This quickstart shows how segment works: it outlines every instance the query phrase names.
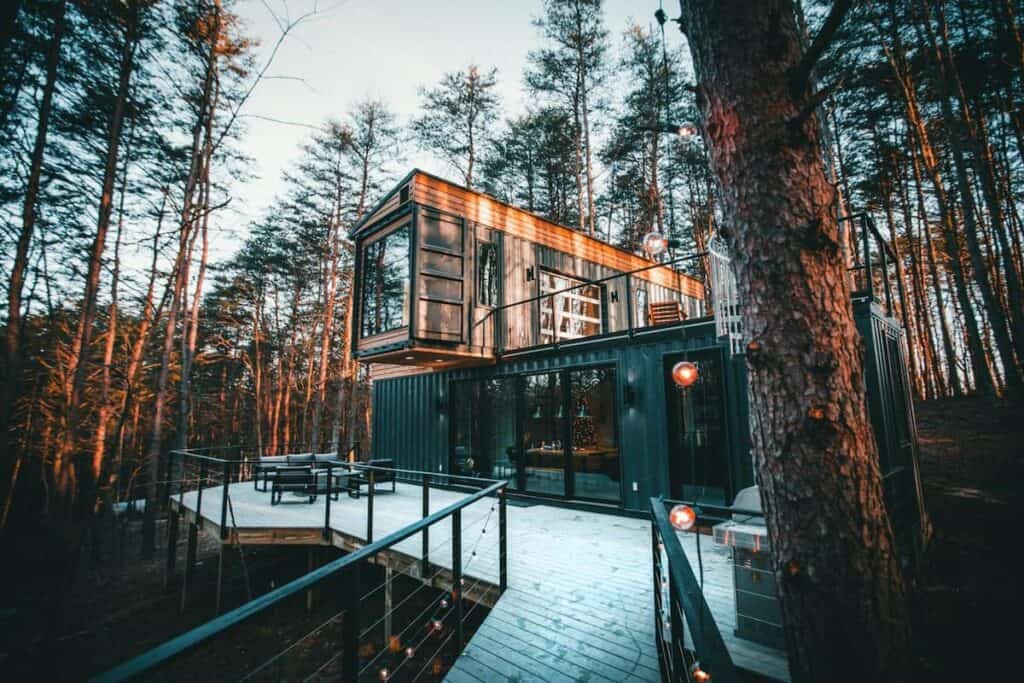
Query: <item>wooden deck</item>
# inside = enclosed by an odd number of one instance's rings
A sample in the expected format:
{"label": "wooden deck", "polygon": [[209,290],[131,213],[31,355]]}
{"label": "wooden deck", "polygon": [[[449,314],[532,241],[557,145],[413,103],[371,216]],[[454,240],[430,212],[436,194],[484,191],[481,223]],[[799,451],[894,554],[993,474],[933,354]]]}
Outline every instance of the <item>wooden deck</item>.
{"label": "wooden deck", "polygon": [[[508,504],[509,585],[447,676],[453,683],[505,681],[660,681],[654,635],[649,521],[541,505]],[[297,497],[271,507],[269,493],[254,491],[251,483],[231,484],[229,499],[240,543],[323,544],[324,497],[311,504]],[[787,682],[788,669],[783,652],[734,637],[735,617],[730,554],[706,537],[701,539],[706,598],[736,665]],[[481,500],[463,511],[463,561],[468,597],[495,595],[498,573],[497,501]],[[418,519],[421,514],[421,487],[398,483],[397,492],[378,492],[374,502],[374,538],[378,539]],[[366,537],[366,498],[352,499],[344,495],[331,503],[331,543],[342,548],[357,547]],[[437,524],[430,531],[431,563],[451,569],[450,522]],[[221,488],[203,490],[202,527],[219,533]],[[417,535],[395,546],[393,555],[404,555],[413,574],[421,554],[421,538]],[[431,511],[436,511],[460,499],[461,493],[431,489]],[[680,534],[684,549],[697,572],[696,544],[692,534]],[[195,508],[196,492],[183,496],[186,519],[191,517]]]}

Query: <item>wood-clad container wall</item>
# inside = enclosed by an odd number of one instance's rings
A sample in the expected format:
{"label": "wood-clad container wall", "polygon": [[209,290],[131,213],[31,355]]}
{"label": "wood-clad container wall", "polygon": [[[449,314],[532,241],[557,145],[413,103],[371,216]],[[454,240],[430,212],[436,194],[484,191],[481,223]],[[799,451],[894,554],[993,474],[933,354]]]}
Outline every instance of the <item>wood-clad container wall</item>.
{"label": "wood-clad container wall", "polygon": [[679,302],[688,317],[701,316],[703,288],[696,280],[585,235],[419,171],[411,172],[353,232],[357,245],[356,354],[378,362],[441,367],[489,362],[502,352],[616,333],[650,325],[649,306],[661,302]]}
{"label": "wood-clad container wall", "polygon": [[467,268],[465,226],[461,219],[423,208],[418,211],[417,232],[417,251],[414,257],[415,264],[414,277],[417,294],[414,338],[459,343],[465,341],[466,282]]}
{"label": "wood-clad container wall", "polygon": [[[471,191],[425,173],[416,172],[411,185],[411,199],[418,204],[432,207],[490,227],[533,243],[600,264],[617,272],[625,272],[651,265],[650,261],[595,239],[585,234],[557,224],[479,193]],[[684,293],[697,299],[703,299],[703,286],[697,279],[687,276],[678,277],[670,268],[655,268],[636,275],[638,279],[648,281],[670,289],[682,288]]]}

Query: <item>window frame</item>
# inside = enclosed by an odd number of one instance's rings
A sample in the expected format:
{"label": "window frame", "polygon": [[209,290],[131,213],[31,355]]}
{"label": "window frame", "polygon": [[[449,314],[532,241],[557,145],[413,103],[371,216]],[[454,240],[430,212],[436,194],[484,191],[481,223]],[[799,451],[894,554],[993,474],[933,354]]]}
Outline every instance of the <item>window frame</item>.
{"label": "window frame", "polygon": [[[411,315],[410,308],[413,276],[412,249],[414,234],[412,221],[405,220],[392,227],[380,231],[359,245],[359,271],[360,275],[358,308],[359,316],[359,327],[358,332],[360,340],[370,339],[409,328]],[[367,268],[369,250],[382,244],[385,254],[387,253],[387,241],[403,230],[406,234],[406,246],[404,258],[406,272],[404,281],[402,312],[399,324],[384,329],[367,332],[368,311],[367,306],[368,297],[375,291],[375,287],[368,286],[370,269]]]}
{"label": "window frame", "polygon": [[[606,326],[606,293],[604,284],[590,282],[586,279],[538,266],[537,286],[540,297],[538,304],[537,337],[539,344],[554,344],[599,336],[604,333]],[[585,324],[594,324],[597,328],[594,333],[569,336],[562,336],[560,324],[566,315],[572,320],[578,320]],[[581,302],[581,305],[592,304],[597,305],[597,316],[593,317],[571,311],[573,302]],[[545,291],[545,277],[568,280],[567,286]],[[542,327],[546,309],[551,311],[551,328]],[[596,291],[596,296],[582,296],[581,292],[592,286]],[[560,302],[568,299],[570,303],[570,311],[562,311]],[[547,295],[553,292],[562,292],[551,297]],[[575,288],[567,292],[562,291],[570,287]]]}
{"label": "window frame", "polygon": [[[497,308],[500,304],[500,296],[501,292],[500,283],[500,269],[498,246],[494,241],[480,240],[477,243],[475,280],[476,288],[476,302],[480,307]],[[493,264],[493,271],[489,285],[485,289],[484,278],[484,268],[489,264]],[[484,296],[485,291],[489,296]]]}

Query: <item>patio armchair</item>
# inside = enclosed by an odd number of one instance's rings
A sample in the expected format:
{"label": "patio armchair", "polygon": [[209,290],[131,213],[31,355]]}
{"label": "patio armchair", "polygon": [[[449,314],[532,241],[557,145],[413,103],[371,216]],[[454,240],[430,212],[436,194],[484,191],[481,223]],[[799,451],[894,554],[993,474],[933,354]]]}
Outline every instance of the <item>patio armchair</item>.
{"label": "patio armchair", "polygon": [[[374,479],[374,485],[375,491],[377,485],[390,482],[392,486],[392,492],[396,492],[396,473],[394,470],[395,465],[393,459],[372,459],[358,464],[366,465],[378,468],[385,468],[372,470]],[[351,483],[357,498],[362,486],[369,486],[370,482],[369,478],[370,470],[363,470],[360,474],[351,478]]]}
{"label": "patio armchair", "polygon": [[317,474],[311,466],[294,466],[288,465],[275,468],[271,486],[271,505],[275,505],[281,501],[284,492],[293,492],[307,495],[308,503],[313,503],[316,499],[318,492],[318,481]]}

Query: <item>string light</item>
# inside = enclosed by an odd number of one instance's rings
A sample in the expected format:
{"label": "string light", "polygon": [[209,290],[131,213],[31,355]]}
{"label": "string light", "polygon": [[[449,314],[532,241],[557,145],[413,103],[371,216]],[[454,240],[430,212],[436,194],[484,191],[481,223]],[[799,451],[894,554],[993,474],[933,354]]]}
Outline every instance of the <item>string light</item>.
{"label": "string light", "polygon": [[699,661],[693,664],[690,670],[691,678],[697,683],[706,683],[712,680],[712,676],[702,669]]}
{"label": "string light", "polygon": [[697,381],[699,374],[697,366],[693,363],[689,361],[680,361],[673,366],[672,371],[672,377],[674,382],[682,388],[686,388],[692,385]]}
{"label": "string light", "polygon": [[433,630],[437,632],[441,631],[443,627],[442,621],[436,618],[432,623]]}
{"label": "string light", "polygon": [[415,649],[412,647],[407,647],[405,651],[406,657],[410,659],[415,655]]}
{"label": "string light", "polygon": [[443,608],[447,608],[449,604],[447,600],[443,598],[440,602],[440,607]]}
{"label": "string light", "polygon": [[385,681],[389,678],[389,672],[387,668],[385,667],[386,668],[382,668],[379,672],[379,676],[380,680]]}
{"label": "string light", "polygon": [[697,517],[696,512],[689,506],[680,504],[673,507],[670,512],[669,516],[669,520],[674,528],[684,531],[688,531],[695,525]]}
{"label": "string light", "polygon": [[652,231],[645,236],[643,242],[643,249],[653,257],[658,256],[665,252],[668,247],[668,240],[659,231]]}

